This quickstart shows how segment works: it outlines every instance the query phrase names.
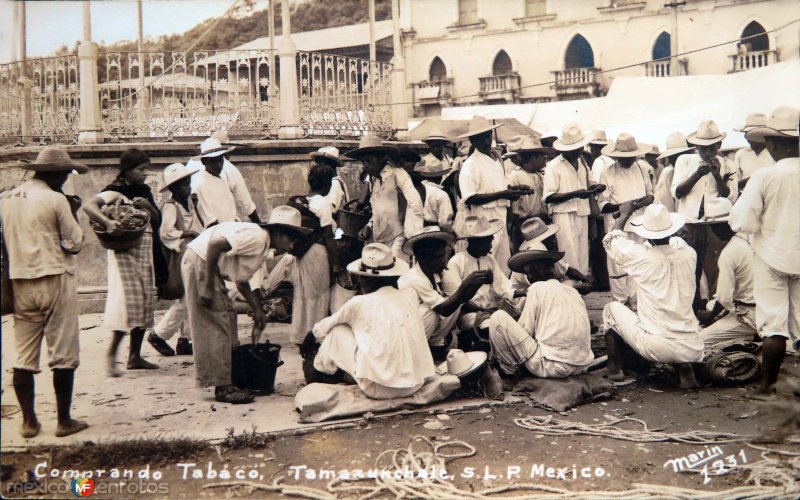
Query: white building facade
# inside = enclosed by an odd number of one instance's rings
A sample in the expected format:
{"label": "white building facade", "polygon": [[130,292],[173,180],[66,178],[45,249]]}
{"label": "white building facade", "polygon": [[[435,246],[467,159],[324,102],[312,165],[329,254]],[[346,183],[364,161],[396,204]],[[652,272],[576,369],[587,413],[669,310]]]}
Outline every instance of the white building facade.
{"label": "white building facade", "polygon": [[[724,74],[765,66],[781,60],[798,57],[798,24],[782,27],[800,17],[800,4],[795,0],[615,0],[400,0],[407,79],[417,115],[436,115],[441,107],[482,103],[541,102],[603,96],[616,76],[644,76],[667,77],[676,72],[681,75]],[[717,44],[723,45],[680,56],[671,70],[668,57],[673,53],[681,54]],[[668,3],[681,3],[676,7],[666,7]]]}

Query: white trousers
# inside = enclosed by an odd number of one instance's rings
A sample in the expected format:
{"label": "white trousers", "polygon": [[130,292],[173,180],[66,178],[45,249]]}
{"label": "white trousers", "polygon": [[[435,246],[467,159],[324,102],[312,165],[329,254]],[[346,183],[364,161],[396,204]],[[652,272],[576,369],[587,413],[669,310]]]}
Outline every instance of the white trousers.
{"label": "white trousers", "polygon": [[703,358],[703,343],[699,335],[689,335],[681,339],[665,337],[651,334],[643,328],[636,313],[624,305],[618,302],[609,302],[603,310],[603,327],[604,331],[612,329],[620,335],[626,344],[647,360],[662,363],[679,363],[700,362]]}
{"label": "white trousers", "polygon": [[153,331],[156,335],[164,340],[169,340],[178,332],[182,338],[189,338],[186,322],[187,318],[187,310],[184,297],[173,302],[169,309],[155,327]]}
{"label": "white trousers", "polygon": [[589,271],[589,251],[588,228],[588,216],[579,216],[572,212],[567,213],[552,213],[552,221],[559,226],[560,230],[556,234],[559,250],[565,253],[563,261],[572,268],[576,269],[584,275],[588,275]]}
{"label": "white trousers", "polygon": [[534,376],[542,378],[565,378],[571,375],[586,372],[589,365],[574,365],[544,358],[538,342],[505,311],[497,311],[491,317],[489,321],[490,341],[492,352],[498,360],[503,371],[510,374],[515,373],[517,365],[523,365]]}
{"label": "white trousers", "polygon": [[771,267],[754,253],[753,260],[754,294],[756,305],[756,324],[759,335],[763,338],[776,335],[790,338],[794,344],[800,339],[800,275],[780,272]]}
{"label": "white trousers", "polygon": [[421,314],[429,346],[443,346],[447,336],[454,328],[460,312],[460,308],[449,316],[442,317],[432,309],[427,309]]}
{"label": "white trousers", "polygon": [[708,349],[716,344],[727,341],[734,340],[751,341],[757,331],[752,322],[754,314],[751,309],[747,315],[738,316],[734,313],[730,313],[702,330],[701,329],[700,335],[704,343],[705,349]]}

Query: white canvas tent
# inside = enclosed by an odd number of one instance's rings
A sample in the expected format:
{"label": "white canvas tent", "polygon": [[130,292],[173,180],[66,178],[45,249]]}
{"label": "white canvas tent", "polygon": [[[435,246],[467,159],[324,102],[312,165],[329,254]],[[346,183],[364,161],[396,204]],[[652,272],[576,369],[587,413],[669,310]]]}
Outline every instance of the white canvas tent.
{"label": "white canvas tent", "polygon": [[679,131],[687,134],[695,130],[700,121],[707,118],[715,120],[722,131],[729,132],[722,147],[732,148],[746,145],[743,135],[732,129],[743,125],[746,115],[754,111],[768,114],[780,105],[800,106],[800,59],[792,59],[768,67],[726,75],[701,75],[665,78],[645,77],[619,77],[615,79],[606,97],[601,98],[536,104],[492,105],[446,108],[442,110],[442,118],[465,120],[475,115],[482,115],[488,118],[515,118],[536,130],[546,133],[558,133],[565,124],[577,121],[585,130],[604,129],[611,138],[622,132],[632,133],[641,142],[656,144],[663,150],[666,137],[672,132]]}

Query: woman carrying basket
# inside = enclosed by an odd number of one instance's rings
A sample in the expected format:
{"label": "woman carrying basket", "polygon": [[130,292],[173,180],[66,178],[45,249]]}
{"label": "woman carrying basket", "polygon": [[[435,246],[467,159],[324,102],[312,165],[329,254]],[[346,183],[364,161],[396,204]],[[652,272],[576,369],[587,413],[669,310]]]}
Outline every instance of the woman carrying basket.
{"label": "woman carrying basket", "polygon": [[116,368],[116,353],[125,334],[130,331],[130,343],[127,369],[155,369],[159,366],[143,359],[140,352],[146,329],[154,327],[154,287],[166,280],[168,271],[165,259],[160,250],[159,230],[161,217],[151,190],[145,183],[150,160],[145,153],[137,149],[125,150],[120,159],[120,168],[117,178],[84,206],[84,210],[92,220],[104,226],[108,234],[117,235],[125,232],[125,221],[115,220],[104,213],[102,207],[109,205],[125,206],[130,205],[149,214],[150,221],[137,243],[132,248],[125,250],[108,250],[108,287],[104,321],[104,326],[113,332],[113,338],[108,354],[108,375],[114,377],[121,376],[122,372]]}

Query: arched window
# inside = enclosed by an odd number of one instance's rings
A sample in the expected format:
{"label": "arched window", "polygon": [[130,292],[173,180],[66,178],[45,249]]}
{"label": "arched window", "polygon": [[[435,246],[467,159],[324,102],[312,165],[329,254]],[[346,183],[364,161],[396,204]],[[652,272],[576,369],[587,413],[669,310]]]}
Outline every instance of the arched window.
{"label": "arched window", "polygon": [[492,75],[494,76],[511,74],[513,71],[511,59],[505,51],[501,50],[496,56],[493,63],[492,71]]}
{"label": "arched window", "polygon": [[753,21],[748,24],[743,31],[741,37],[741,44],[747,46],[749,51],[764,51],[769,50],[769,39],[763,26],[757,22]]}
{"label": "arched window", "polygon": [[589,43],[582,35],[579,34],[574,36],[570,42],[565,55],[565,69],[584,68],[594,67],[594,58],[593,51]]}
{"label": "arched window", "polygon": [[432,60],[429,70],[429,81],[434,82],[446,80],[447,78],[446,68],[442,60],[437,56]]}
{"label": "arched window", "polygon": [[652,60],[656,61],[659,60],[669,58],[671,55],[671,39],[670,34],[666,32],[662,32],[657,38],[653,46],[652,51]]}

